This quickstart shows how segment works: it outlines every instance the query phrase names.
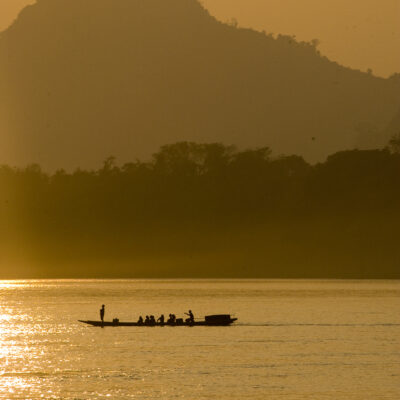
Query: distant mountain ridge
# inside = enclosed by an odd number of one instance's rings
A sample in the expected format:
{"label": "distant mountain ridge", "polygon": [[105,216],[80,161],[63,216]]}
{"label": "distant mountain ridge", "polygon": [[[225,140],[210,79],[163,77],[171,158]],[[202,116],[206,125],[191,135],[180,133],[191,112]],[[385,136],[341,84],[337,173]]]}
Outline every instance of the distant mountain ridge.
{"label": "distant mountain ridge", "polygon": [[36,4],[25,8],[11,27],[0,35],[0,163],[22,164],[38,162],[47,168],[96,167],[106,157],[112,154],[123,161],[148,156],[162,144],[185,140],[201,142],[222,142],[242,147],[270,146],[275,153],[297,153],[312,161],[323,159],[328,154],[362,144],[364,148],[369,146],[357,130],[360,123],[378,131],[386,129],[400,107],[400,80],[384,79],[343,67],[321,56],[313,45],[297,42],[290,37],[280,36],[276,38],[247,29],[240,29],[217,21],[195,0],[38,0]]}

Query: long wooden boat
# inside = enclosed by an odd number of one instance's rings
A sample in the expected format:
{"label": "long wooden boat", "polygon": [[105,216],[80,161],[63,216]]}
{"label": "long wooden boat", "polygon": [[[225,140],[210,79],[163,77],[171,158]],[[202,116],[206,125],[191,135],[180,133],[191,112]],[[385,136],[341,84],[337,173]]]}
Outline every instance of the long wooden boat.
{"label": "long wooden boat", "polygon": [[237,318],[233,318],[228,314],[220,314],[218,315],[212,315],[206,316],[204,320],[199,321],[187,322],[182,319],[177,319],[175,323],[166,323],[168,322],[162,324],[158,323],[149,324],[134,322],[123,322],[116,319],[112,321],[103,321],[80,320],[78,321],[92,326],[101,327],[133,327],[131,326],[140,327],[172,326],[174,327],[177,326],[226,326],[230,325],[237,320]]}

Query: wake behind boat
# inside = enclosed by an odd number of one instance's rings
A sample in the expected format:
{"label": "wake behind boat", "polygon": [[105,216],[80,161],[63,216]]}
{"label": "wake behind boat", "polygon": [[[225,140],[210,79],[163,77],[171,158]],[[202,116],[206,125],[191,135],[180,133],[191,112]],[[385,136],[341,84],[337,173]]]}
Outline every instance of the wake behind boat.
{"label": "wake behind boat", "polygon": [[100,327],[104,327],[108,326],[113,327],[127,327],[131,326],[144,327],[167,326],[226,326],[230,325],[237,320],[237,318],[233,318],[228,314],[219,314],[206,316],[204,320],[196,321],[185,321],[181,318],[176,319],[174,322],[155,322],[151,323],[139,322],[123,322],[116,318],[111,321],[103,321],[80,320],[78,321],[92,326]]}

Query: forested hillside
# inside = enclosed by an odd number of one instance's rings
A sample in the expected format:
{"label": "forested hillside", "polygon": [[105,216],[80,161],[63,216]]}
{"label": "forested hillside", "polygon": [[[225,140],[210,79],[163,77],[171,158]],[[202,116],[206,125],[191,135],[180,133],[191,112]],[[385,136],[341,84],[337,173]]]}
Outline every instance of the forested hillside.
{"label": "forested hillside", "polygon": [[[242,151],[220,144],[199,144],[184,142],[163,146],[149,162],[137,161],[120,165],[112,158],[107,159],[99,170],[77,170],[70,174],[60,170],[49,176],[36,165],[20,168],[0,167],[1,263],[0,277],[236,277],[399,278],[398,232],[400,224],[400,149],[398,141],[392,140],[391,150],[349,151],[333,154],[323,163],[311,165],[298,156],[271,157],[269,148]],[[10,273],[9,265],[16,266]]]}

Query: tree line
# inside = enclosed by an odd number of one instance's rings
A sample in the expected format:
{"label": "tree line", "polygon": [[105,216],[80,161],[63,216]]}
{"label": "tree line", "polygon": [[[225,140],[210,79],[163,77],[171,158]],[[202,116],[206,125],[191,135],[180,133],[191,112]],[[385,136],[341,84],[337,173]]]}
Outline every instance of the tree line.
{"label": "tree line", "polygon": [[[274,156],[268,147],[242,151],[219,143],[202,144],[183,142],[165,145],[148,161],[133,161],[120,166],[112,156],[97,170],[58,171],[46,174],[37,164],[22,168],[0,166],[1,236],[13,249],[18,238],[25,244],[21,246],[32,260],[63,259],[120,259],[145,258],[150,254],[168,258],[187,254],[188,260],[225,249],[227,253],[244,251],[250,260],[254,255],[254,276],[335,276],[335,265],[318,272],[317,263],[327,257],[335,259],[347,251],[346,267],[335,264],[343,276],[355,264],[368,270],[367,276],[373,275],[374,267],[369,259],[372,245],[380,253],[373,259],[388,264],[387,276],[394,272],[396,239],[395,232],[400,221],[400,150],[397,138],[393,138],[388,148],[381,150],[349,150],[330,155],[324,163],[311,165],[298,156]],[[298,269],[288,254],[283,254],[287,249],[306,258]],[[264,257],[271,257],[278,270],[262,269]],[[138,275],[169,275],[148,267]],[[241,275],[239,266],[233,266],[230,272],[232,276]],[[124,267],[122,276],[135,276],[131,269]],[[207,275],[207,270],[194,272],[188,267],[192,275]],[[351,276],[365,273],[357,269]],[[175,275],[182,276],[183,265]],[[230,274],[220,270],[223,276]]]}

